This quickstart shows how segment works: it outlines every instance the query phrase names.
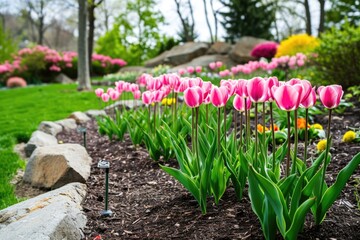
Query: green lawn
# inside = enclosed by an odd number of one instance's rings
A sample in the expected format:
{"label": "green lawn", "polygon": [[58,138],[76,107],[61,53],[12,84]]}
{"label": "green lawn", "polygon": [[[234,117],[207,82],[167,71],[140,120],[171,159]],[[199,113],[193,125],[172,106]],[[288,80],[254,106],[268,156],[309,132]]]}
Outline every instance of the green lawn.
{"label": "green lawn", "polygon": [[38,126],[40,122],[46,120],[53,121],[62,119],[68,117],[73,111],[85,111],[91,109],[99,109],[99,104],[98,100],[93,92],[80,92],[76,91],[77,85],[67,85],[51,84],[53,85],[33,86],[8,90],[0,90],[0,210],[18,201],[14,195],[13,188],[9,182],[19,167],[25,168],[25,164],[12,150],[13,146],[16,142],[27,141],[31,134]]}

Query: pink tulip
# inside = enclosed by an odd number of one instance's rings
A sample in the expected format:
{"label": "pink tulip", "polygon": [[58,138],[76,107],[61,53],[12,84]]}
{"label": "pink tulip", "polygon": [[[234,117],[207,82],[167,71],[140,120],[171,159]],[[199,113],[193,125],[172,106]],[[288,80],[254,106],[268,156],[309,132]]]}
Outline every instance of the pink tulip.
{"label": "pink tulip", "polygon": [[149,77],[147,80],[147,89],[151,91],[159,90],[162,86],[162,82],[160,78],[155,78]]}
{"label": "pink tulip", "polygon": [[236,89],[237,85],[237,81],[229,80],[221,80],[220,82],[220,86],[223,86],[227,88],[228,90],[229,97],[230,95],[231,97],[234,93]]}
{"label": "pink tulip", "polygon": [[109,92],[115,91],[113,88],[108,88],[106,93],[109,94],[111,93]]}
{"label": "pink tulip", "polygon": [[252,102],[264,102],[268,100],[268,85],[266,80],[260,77],[255,77],[248,81],[247,86],[247,93],[250,98]]}
{"label": "pink tulip", "polygon": [[203,80],[201,78],[197,77],[195,78],[189,78],[188,82],[189,86],[190,87],[197,86],[201,87],[203,83]]}
{"label": "pink tulip", "polygon": [[161,81],[162,85],[169,85],[169,76],[166,74],[164,74],[160,76],[159,77]]}
{"label": "pink tulip", "polygon": [[302,88],[301,100],[300,100],[301,102],[308,97],[311,91],[312,87],[310,82],[306,80],[302,80],[295,78],[292,79],[285,83],[289,85],[301,84],[299,85],[301,85],[303,89]]}
{"label": "pink tulip", "polygon": [[195,71],[197,73],[201,73],[202,71],[202,67],[200,66],[196,66]]}
{"label": "pink tulip", "polygon": [[273,86],[277,86],[277,87],[279,86],[279,82],[277,78],[278,77],[271,77],[266,80],[267,81],[268,89],[268,99],[269,101],[273,101],[272,97],[271,96],[271,89]]}
{"label": "pink tulip", "polygon": [[148,105],[152,103],[153,101],[153,92],[148,91],[144,91],[146,92],[143,92],[142,96],[142,100],[144,104]]}
{"label": "pink tulip", "polygon": [[168,76],[169,84],[172,89],[174,89],[178,87],[179,84],[180,86],[180,77],[176,74],[169,74]]}
{"label": "pink tulip", "polygon": [[184,69],[180,69],[179,68],[178,73],[180,76],[185,74],[186,72],[186,70]]}
{"label": "pink tulip", "polygon": [[111,100],[115,101],[116,100],[120,97],[120,93],[118,91],[114,90],[112,91],[111,91],[108,93],[111,99]]}
{"label": "pink tulip", "polygon": [[110,97],[108,93],[103,93],[101,96],[103,102],[108,102],[110,98]]}
{"label": "pink tulip", "polygon": [[203,101],[203,92],[201,88],[197,86],[196,86],[188,88],[184,92],[184,99],[186,104],[191,108],[199,107],[202,103]]}
{"label": "pink tulip", "polygon": [[[233,101],[233,105],[236,110],[239,111],[243,111],[241,112],[245,111],[245,101],[246,101],[246,108],[247,110],[251,108],[251,103],[252,103],[250,99],[249,98],[244,98],[238,95],[236,95]],[[243,99],[247,99],[245,100]]]}
{"label": "pink tulip", "polygon": [[301,106],[304,108],[309,108],[315,105],[316,101],[316,96],[315,87],[313,87],[310,92],[310,93],[307,98],[303,99],[301,102]]}
{"label": "pink tulip", "polygon": [[140,90],[137,90],[133,92],[134,99],[140,99],[141,95],[141,94]]}
{"label": "pink tulip", "polygon": [[248,81],[244,79],[240,79],[236,81],[235,92],[238,95],[242,97],[248,97],[247,90],[246,86]]}
{"label": "pink tulip", "polygon": [[211,90],[213,86],[211,82],[203,82],[202,86],[201,86],[203,93],[203,97],[204,99],[207,98],[207,97],[211,91]]}
{"label": "pink tulip", "polygon": [[101,97],[104,92],[104,90],[100,88],[97,88],[95,91],[95,93],[97,97]]}
{"label": "pink tulip", "polygon": [[325,107],[325,108],[332,109],[337,107],[340,103],[341,97],[342,99],[343,93],[342,86],[338,85],[331,85],[327,86],[322,86],[318,88],[318,91],[319,97],[322,103]]}
{"label": "pink tulip", "polygon": [[131,92],[135,92],[135,91],[139,90],[139,86],[138,85],[133,83],[133,84],[130,85],[130,90]]}
{"label": "pink tulip", "polygon": [[165,96],[165,92],[161,90],[156,90],[158,91],[154,91],[153,94],[153,101],[156,102],[161,102],[162,100]]}
{"label": "pink tulip", "polygon": [[212,71],[213,70],[216,68],[216,63],[215,62],[211,62],[210,64],[209,62],[209,67]]}
{"label": "pink tulip", "polygon": [[215,107],[221,107],[225,106],[227,101],[228,101],[229,97],[228,91],[226,87],[223,86],[219,87],[214,86],[211,91],[210,94],[210,100]]}
{"label": "pink tulip", "polygon": [[195,70],[194,67],[190,66],[187,67],[187,71],[189,74],[193,74]]}
{"label": "pink tulip", "polygon": [[271,94],[272,98],[276,101],[278,107],[283,110],[287,111],[291,111],[297,109],[299,106],[301,98],[302,87],[299,83],[295,85],[281,85],[280,87],[274,86],[271,89]]}
{"label": "pink tulip", "polygon": [[217,61],[216,63],[216,67],[219,68],[224,64],[220,61]]}

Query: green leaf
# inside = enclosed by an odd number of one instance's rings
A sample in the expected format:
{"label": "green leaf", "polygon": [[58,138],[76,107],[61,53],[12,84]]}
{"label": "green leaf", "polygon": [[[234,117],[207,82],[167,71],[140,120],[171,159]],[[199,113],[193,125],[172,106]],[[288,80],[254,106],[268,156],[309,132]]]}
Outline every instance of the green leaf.
{"label": "green leaf", "polygon": [[310,198],[300,205],[300,206],[296,211],[293,218],[292,217],[292,222],[290,227],[287,232],[286,231],[285,238],[286,240],[290,240],[297,239],[297,236],[299,232],[302,228],[303,227],[306,215],[312,206],[315,202],[315,198]]}
{"label": "green leaf", "polygon": [[283,194],[284,198],[287,199],[293,189],[294,182],[297,178],[296,174],[293,174],[287,177],[280,183],[278,185],[280,189]]}
{"label": "green leaf", "polygon": [[179,170],[174,168],[161,165],[159,166],[166,172],[172,176],[180,182],[195,198],[199,204],[200,206],[201,204],[200,190],[199,187],[193,179]]}
{"label": "green leaf", "polygon": [[327,212],[336,199],[340,194],[346,183],[360,163],[360,153],[358,153],[339,173],[336,180],[334,184],[326,190],[321,199],[320,204],[318,208],[320,214],[317,216],[316,223],[320,223],[324,220],[326,212]]}

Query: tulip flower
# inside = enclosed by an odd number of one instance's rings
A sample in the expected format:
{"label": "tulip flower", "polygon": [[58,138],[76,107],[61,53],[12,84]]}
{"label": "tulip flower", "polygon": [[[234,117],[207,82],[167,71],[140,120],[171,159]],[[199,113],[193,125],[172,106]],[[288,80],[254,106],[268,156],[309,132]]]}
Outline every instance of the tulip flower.
{"label": "tulip flower", "polygon": [[341,86],[339,85],[332,85],[328,86],[322,86],[318,88],[318,92],[320,100],[324,106],[325,108],[330,109],[336,108],[339,104],[344,92],[343,91]]}
{"label": "tulip flower", "polygon": [[114,90],[112,91],[111,91],[108,93],[111,99],[111,100],[115,101],[116,100],[120,97],[120,93],[118,91]]}
{"label": "tulip flower", "polygon": [[108,102],[110,98],[109,94],[107,93],[103,93],[101,96],[101,97],[103,101],[104,102]]}
{"label": "tulip flower", "polygon": [[141,94],[140,90],[137,90],[133,92],[133,95],[134,99],[140,99],[141,95]]}
{"label": "tulip flower", "polygon": [[265,79],[264,79],[260,77],[255,77],[248,81],[247,86],[247,93],[251,100],[252,101],[256,103],[260,102],[264,102],[268,100],[268,85]]}
{"label": "tulip flower", "polygon": [[187,105],[191,108],[199,107],[202,104],[203,100],[203,92],[201,88],[197,86],[193,87],[191,87],[185,90],[184,93],[184,100]]}
{"label": "tulip flower", "polygon": [[212,103],[215,107],[224,107],[226,104],[229,98],[229,96],[227,88],[223,86],[219,87],[214,86],[211,91],[210,94],[210,99]]}
{"label": "tulip flower", "polygon": [[[245,110],[249,110],[251,107],[251,103],[252,103],[250,99],[248,98],[245,99],[247,100],[244,100],[244,98],[239,96],[240,95],[236,95],[233,101],[233,105],[236,110],[239,111],[244,112]],[[246,101],[246,109],[245,106],[245,102]]]}
{"label": "tulip flower", "polygon": [[152,103],[153,101],[153,92],[148,91],[144,91],[146,92],[143,92],[142,96],[142,100],[144,104],[148,105]]}
{"label": "tulip flower", "polygon": [[101,88],[97,88],[95,91],[96,96],[100,98],[101,96],[104,92],[105,91]]}
{"label": "tulip flower", "polygon": [[279,87],[273,86],[271,89],[271,95],[273,99],[274,99],[278,106],[281,110],[290,111],[297,109],[299,107],[301,98],[302,86],[298,84],[292,86],[290,85],[283,85]]}

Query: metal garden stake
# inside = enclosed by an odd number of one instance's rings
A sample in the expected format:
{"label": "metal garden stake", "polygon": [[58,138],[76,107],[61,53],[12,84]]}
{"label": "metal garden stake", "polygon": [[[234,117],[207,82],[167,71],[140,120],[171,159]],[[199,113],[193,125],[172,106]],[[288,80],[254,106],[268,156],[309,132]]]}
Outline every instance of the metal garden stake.
{"label": "metal garden stake", "polygon": [[98,164],[98,168],[103,169],[105,169],[106,176],[105,177],[105,209],[100,212],[101,216],[110,216],[112,215],[112,211],[108,209],[108,185],[109,171],[110,165],[109,161],[104,160],[100,160]]}

